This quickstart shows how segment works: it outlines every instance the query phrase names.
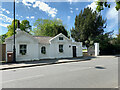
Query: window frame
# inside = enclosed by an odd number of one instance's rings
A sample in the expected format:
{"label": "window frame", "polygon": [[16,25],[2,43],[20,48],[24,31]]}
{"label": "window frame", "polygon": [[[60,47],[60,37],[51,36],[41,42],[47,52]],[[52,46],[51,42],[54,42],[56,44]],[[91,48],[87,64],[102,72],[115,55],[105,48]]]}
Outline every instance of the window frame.
{"label": "window frame", "polygon": [[64,40],[63,37],[59,37],[59,40]]}
{"label": "window frame", "polygon": [[64,52],[63,45],[64,44],[59,44],[59,52],[62,53]]}
{"label": "window frame", "polygon": [[46,47],[44,46],[41,47],[41,52],[42,54],[46,54]]}
{"label": "window frame", "polygon": [[[27,44],[20,44],[19,47],[19,54],[22,55],[26,55],[27,53]],[[22,52],[25,51],[24,53]],[[23,49],[22,47],[23,45]],[[24,47],[25,45],[25,49]]]}

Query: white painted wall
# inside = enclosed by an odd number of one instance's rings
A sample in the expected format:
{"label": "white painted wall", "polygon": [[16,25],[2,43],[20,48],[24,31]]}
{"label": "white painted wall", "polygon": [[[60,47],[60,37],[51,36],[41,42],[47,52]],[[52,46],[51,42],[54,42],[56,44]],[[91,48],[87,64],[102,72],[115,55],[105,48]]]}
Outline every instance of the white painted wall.
{"label": "white painted wall", "polygon": [[[67,39],[67,38],[62,35],[59,35],[59,36],[55,38],[52,40],[50,45],[51,49],[50,51],[52,51],[51,56],[50,54],[51,57],[60,58],[68,58],[72,57],[72,46],[70,47],[68,46],[72,44],[72,41]],[[59,51],[59,44],[63,44],[63,50],[64,50],[61,54]],[[59,37],[63,37],[63,40],[59,40]],[[54,50],[53,51],[53,49],[54,49]]]}
{"label": "white painted wall", "polygon": [[[39,60],[39,55],[38,48],[39,50],[39,45],[37,41],[38,40],[34,40],[33,37],[32,37],[29,35],[21,31],[18,32],[20,33],[16,35],[16,61],[26,61],[35,60]],[[27,51],[26,55],[21,55],[19,51],[20,48],[18,47],[22,44],[26,44],[27,46]],[[6,40],[6,45],[7,49],[6,47],[8,53],[8,51],[13,51],[13,40]]]}
{"label": "white painted wall", "polygon": [[[39,45],[37,41],[38,40],[36,40],[32,37],[30,35],[26,35],[26,33],[24,33],[20,32],[22,33],[18,35],[16,39],[16,53],[17,61],[22,61],[26,60],[24,61],[31,60],[39,60],[39,54],[38,49],[39,51]],[[21,48],[19,46],[22,44],[26,44],[27,46],[27,51],[26,55],[21,55],[19,51],[21,51],[19,49]]]}
{"label": "white painted wall", "polygon": [[[63,58],[71,58],[73,57],[73,53],[72,46],[76,46],[76,51],[77,57],[81,57],[82,55],[82,43],[78,42],[74,42],[73,44],[72,40],[71,40],[67,38],[62,34],[61,34],[53,39],[49,41],[51,42],[48,44],[41,44],[37,41],[38,40],[34,38],[30,35],[29,35],[26,33],[22,31],[19,31],[16,36],[16,60],[19,61],[26,61],[35,60],[44,59]],[[25,55],[21,55],[19,52],[19,48],[20,44],[26,44],[27,46],[27,54]],[[13,40],[6,40],[6,46],[7,51],[13,51]],[[59,52],[59,44],[63,44],[63,48],[64,52],[62,53]],[[46,54],[42,54],[41,51],[41,47],[44,46],[46,47]],[[59,40],[60,35],[61,36],[65,39],[63,40]],[[72,47],[69,47],[70,46]]]}
{"label": "white painted wall", "polygon": [[[76,49],[76,51],[77,57],[81,57],[82,55],[82,43],[76,43],[78,42],[73,43],[72,40],[71,40],[67,38],[62,34],[52,40],[50,46],[50,51],[52,51],[51,55],[50,53],[51,59],[52,57],[57,58],[72,58],[73,57],[73,53],[72,46],[76,46],[77,51]],[[59,44],[63,44],[63,46],[64,52],[62,53],[59,52]],[[64,37],[64,39],[63,40],[59,40],[59,37]],[[71,47],[69,47],[70,44]]]}
{"label": "white painted wall", "polygon": [[[50,49],[50,45],[48,44],[39,44],[39,51],[40,55],[39,53],[39,59],[46,59],[50,58],[50,52],[49,54]],[[44,45],[46,48],[46,54],[42,54],[41,51],[41,49]]]}

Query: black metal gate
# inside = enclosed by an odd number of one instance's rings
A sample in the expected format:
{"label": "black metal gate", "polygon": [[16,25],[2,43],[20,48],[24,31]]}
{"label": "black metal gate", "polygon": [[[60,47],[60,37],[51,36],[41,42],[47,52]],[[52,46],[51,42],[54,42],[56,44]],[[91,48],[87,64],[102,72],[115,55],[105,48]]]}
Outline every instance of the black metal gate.
{"label": "black metal gate", "polygon": [[88,55],[92,55],[90,56],[95,55],[95,46],[93,45],[94,46],[90,46],[88,49]]}

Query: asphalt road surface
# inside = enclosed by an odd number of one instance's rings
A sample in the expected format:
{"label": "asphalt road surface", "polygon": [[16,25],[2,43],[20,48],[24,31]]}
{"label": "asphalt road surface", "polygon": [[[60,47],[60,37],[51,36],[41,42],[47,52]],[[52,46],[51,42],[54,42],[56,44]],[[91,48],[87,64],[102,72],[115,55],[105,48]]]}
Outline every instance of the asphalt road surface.
{"label": "asphalt road surface", "polygon": [[50,65],[42,66],[30,67],[26,68],[14,69],[2,71],[2,88],[117,88],[118,86],[118,57],[108,56],[104,56],[102,57],[94,58],[93,60],[87,61],[75,62],[59,64]]}

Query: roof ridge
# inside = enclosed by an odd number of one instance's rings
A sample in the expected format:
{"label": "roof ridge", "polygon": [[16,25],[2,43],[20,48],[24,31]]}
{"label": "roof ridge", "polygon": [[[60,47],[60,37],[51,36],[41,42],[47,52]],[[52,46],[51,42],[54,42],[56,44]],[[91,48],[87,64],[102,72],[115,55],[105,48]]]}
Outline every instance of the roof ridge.
{"label": "roof ridge", "polygon": [[[35,37],[49,37],[51,36],[32,36]],[[53,37],[51,37],[51,38],[52,38]]]}

